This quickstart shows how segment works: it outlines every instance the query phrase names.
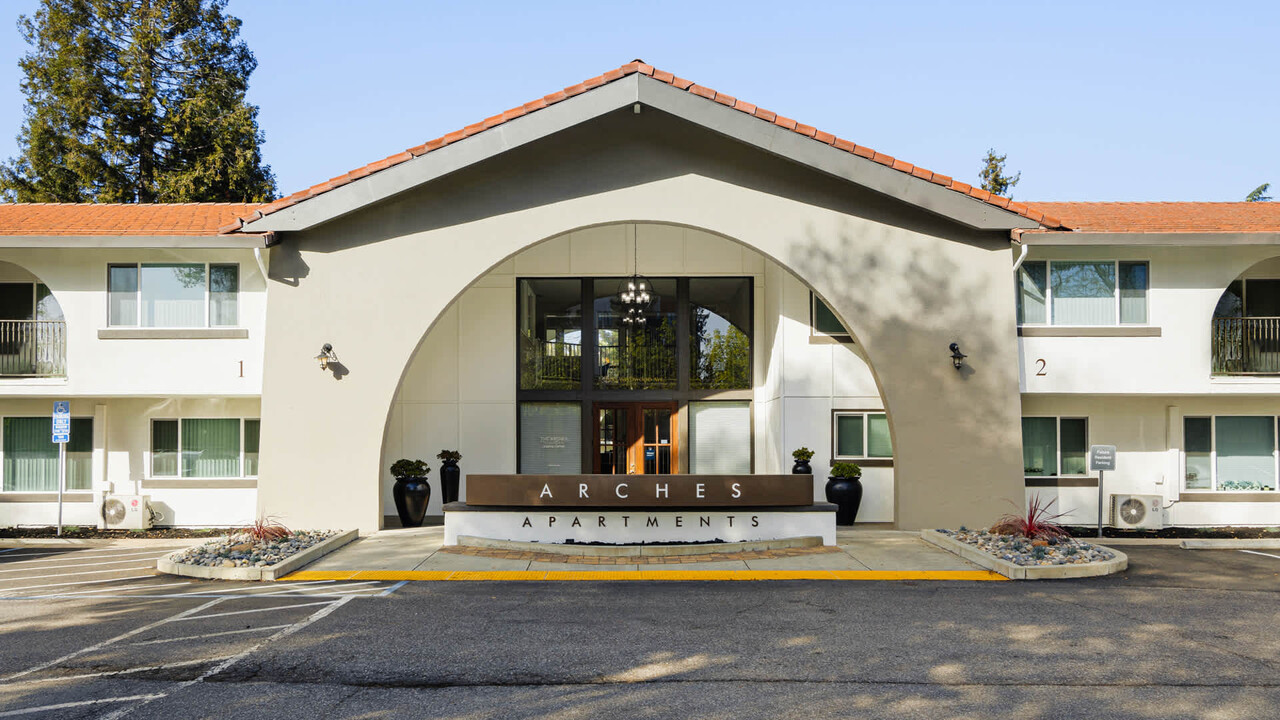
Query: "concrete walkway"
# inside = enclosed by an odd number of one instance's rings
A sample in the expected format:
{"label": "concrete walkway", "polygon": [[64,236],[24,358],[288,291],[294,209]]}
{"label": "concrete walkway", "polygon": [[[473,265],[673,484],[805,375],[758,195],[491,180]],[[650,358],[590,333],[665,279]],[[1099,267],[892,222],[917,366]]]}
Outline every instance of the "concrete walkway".
{"label": "concrete walkway", "polygon": [[[975,579],[966,574],[985,570],[920,539],[918,533],[907,531],[863,530],[856,529],[839,530],[837,536],[838,550],[784,557],[762,557],[704,562],[691,561],[677,567],[684,572],[746,573],[760,572],[832,571],[850,579],[863,572],[868,579],[885,579],[888,573],[910,573],[914,579],[931,579],[927,573],[942,573],[935,579]],[[561,571],[626,572],[661,570],[662,566],[641,566],[634,564],[586,564],[559,558],[554,561],[505,557],[499,552],[482,555],[461,554],[442,550],[443,527],[384,530],[363,538],[321,559],[303,570],[307,577],[355,572],[414,573],[425,579],[438,573],[549,572]],[[961,571],[965,575],[947,576]]]}

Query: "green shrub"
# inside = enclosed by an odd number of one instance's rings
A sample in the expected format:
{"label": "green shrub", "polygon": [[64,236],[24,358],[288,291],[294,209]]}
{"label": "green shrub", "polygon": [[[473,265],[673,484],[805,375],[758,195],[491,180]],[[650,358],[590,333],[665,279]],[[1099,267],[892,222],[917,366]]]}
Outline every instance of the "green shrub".
{"label": "green shrub", "polygon": [[833,465],[830,472],[830,477],[844,479],[858,479],[862,474],[862,470],[857,464],[846,462],[838,462]]}
{"label": "green shrub", "polygon": [[414,477],[425,477],[430,471],[430,467],[423,461],[419,459],[417,460],[401,459],[394,462],[390,468],[391,473],[395,478]]}

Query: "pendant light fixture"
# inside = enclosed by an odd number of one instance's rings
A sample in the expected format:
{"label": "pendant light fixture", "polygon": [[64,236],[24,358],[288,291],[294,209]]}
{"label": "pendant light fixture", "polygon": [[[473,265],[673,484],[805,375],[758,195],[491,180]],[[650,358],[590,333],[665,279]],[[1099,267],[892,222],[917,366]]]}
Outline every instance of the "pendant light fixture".
{"label": "pendant light fixture", "polygon": [[647,321],[646,313],[652,301],[652,286],[648,279],[638,273],[638,241],[633,225],[633,274],[621,283],[618,293],[618,299],[621,305],[622,315],[621,320],[625,327],[633,328],[644,327]]}

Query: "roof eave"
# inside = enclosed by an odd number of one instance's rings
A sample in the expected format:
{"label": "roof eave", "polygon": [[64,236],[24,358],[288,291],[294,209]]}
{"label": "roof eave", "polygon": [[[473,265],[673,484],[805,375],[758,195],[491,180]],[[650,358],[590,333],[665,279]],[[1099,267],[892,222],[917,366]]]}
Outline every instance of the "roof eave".
{"label": "roof eave", "polygon": [[244,220],[240,228],[226,227],[223,232],[301,231],[320,225],[458,170],[637,102],[682,118],[768,152],[899,199],[972,228],[987,230],[1033,229],[1042,227],[1041,223],[944,185],[856,154],[708,98],[639,73],[633,73],[444,145],[402,162],[391,164],[346,184],[340,184],[265,215],[260,212]]}
{"label": "roof eave", "polygon": [[1280,245],[1280,232],[1140,232],[1043,231],[1023,233],[1020,238],[1023,244],[1041,246],[1085,246],[1094,245],[1191,247],[1199,246],[1248,245]]}
{"label": "roof eave", "polygon": [[273,242],[269,233],[236,233],[228,234],[172,235],[116,234],[68,235],[0,235],[0,248],[172,248],[195,249],[248,249],[268,247]]}

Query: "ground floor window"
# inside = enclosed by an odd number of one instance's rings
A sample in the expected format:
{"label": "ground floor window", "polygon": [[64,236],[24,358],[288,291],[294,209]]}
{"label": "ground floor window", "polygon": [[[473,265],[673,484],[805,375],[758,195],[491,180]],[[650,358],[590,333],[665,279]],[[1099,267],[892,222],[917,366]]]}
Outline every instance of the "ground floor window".
{"label": "ground floor window", "polygon": [[751,470],[751,414],[750,403],[746,401],[707,401],[689,403],[689,454],[690,472],[696,474],[749,474]]}
{"label": "ground floor window", "polygon": [[525,402],[520,405],[519,445],[520,455],[520,472],[527,474],[578,474],[582,472],[582,421],[580,404],[567,402]]}
{"label": "ground floor window", "polygon": [[[6,417],[3,421],[3,490],[7,492],[58,492],[58,446],[52,442],[52,422],[49,416],[36,417]],[[66,491],[86,491],[92,488],[93,418],[72,418],[71,436],[66,455]]]}
{"label": "ground floor window", "polygon": [[1045,477],[1087,474],[1088,434],[1088,420],[1084,418],[1054,417],[1023,417],[1022,422],[1024,473],[1026,477]]}
{"label": "ground floor window", "polygon": [[1212,417],[1184,417],[1184,487],[1188,490],[1225,491],[1274,491],[1277,486],[1277,437],[1275,416],[1210,416]]}
{"label": "ground floor window", "polygon": [[182,419],[156,419],[151,422],[151,477],[218,478],[253,477],[257,476],[260,423],[258,419],[220,418],[186,418]]}
{"label": "ground floor window", "polygon": [[856,411],[835,411],[833,419],[833,439],[834,457],[838,460],[850,460],[872,458],[890,458],[893,454],[887,417],[885,413]]}

